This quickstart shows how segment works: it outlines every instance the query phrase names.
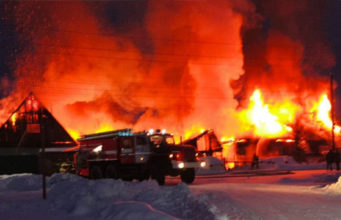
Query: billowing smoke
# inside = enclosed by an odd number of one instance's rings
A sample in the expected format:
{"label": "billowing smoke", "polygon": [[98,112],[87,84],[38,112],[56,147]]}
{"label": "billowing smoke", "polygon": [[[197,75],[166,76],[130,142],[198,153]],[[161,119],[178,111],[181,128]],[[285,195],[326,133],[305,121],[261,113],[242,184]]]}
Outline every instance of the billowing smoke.
{"label": "billowing smoke", "polygon": [[261,17],[257,25],[251,28],[247,28],[243,35],[244,68],[245,72],[238,80],[232,82],[231,84],[234,89],[234,95],[240,102],[240,107],[247,105],[248,98],[255,88],[262,88],[265,96],[280,99],[284,97],[292,96],[292,100],[302,105],[304,100],[308,97],[317,96],[323,91],[328,91],[328,73],[335,63],[334,57],[326,40],[324,27],[326,8],[327,3],[322,0],[287,1],[283,0],[274,1],[268,0],[255,0],[253,1],[258,13]]}
{"label": "billowing smoke", "polygon": [[131,127],[137,129],[160,128],[165,127],[178,134],[182,134],[187,130],[203,128],[214,128],[221,134],[234,134],[238,129],[238,123],[234,115],[237,104],[233,97],[230,81],[239,77],[243,72],[243,51],[241,33],[258,24],[250,18],[258,18],[254,6],[247,1],[228,1],[218,0],[213,4],[208,1],[152,1],[102,2],[50,2],[36,1],[10,2],[5,4],[8,19],[16,25],[19,39],[23,47],[15,62],[15,88],[9,96],[17,102],[2,99],[7,112],[13,110],[21,98],[33,90],[36,95],[64,126],[71,131],[77,131],[81,133],[93,132],[104,127],[116,128]]}
{"label": "billowing smoke", "polygon": [[5,19],[16,26],[16,34],[20,47],[13,62],[15,68],[14,76],[1,78],[1,94],[8,97],[1,100],[1,118],[3,122],[10,113],[31,90],[66,128],[73,133],[85,133],[108,129],[132,127],[136,130],[155,128],[166,128],[179,135],[188,135],[199,131],[203,128],[212,128],[218,131],[218,135],[237,135],[245,132],[236,114],[248,105],[250,96],[256,89],[260,89],[266,102],[275,105],[279,102],[287,102],[294,103],[294,109],[300,109],[302,115],[310,115],[309,110],[322,93],[328,93],[328,72],[335,62],[324,35],[323,21],[325,1],[319,0],[288,1],[284,0],[235,0],[195,1],[122,1],[90,2],[74,1],[38,2],[24,1],[2,3],[5,13]]}

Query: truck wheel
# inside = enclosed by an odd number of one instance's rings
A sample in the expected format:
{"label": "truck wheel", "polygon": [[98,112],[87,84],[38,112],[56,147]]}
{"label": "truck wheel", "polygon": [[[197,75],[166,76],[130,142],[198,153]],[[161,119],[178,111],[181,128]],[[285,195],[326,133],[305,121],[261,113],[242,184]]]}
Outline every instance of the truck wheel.
{"label": "truck wheel", "polygon": [[118,171],[116,166],[114,165],[108,165],[105,170],[105,177],[108,178],[118,179]]}
{"label": "truck wheel", "polygon": [[182,171],[181,171],[180,175],[182,182],[184,182],[188,184],[192,183],[194,181],[195,177],[195,172],[194,168],[188,168],[190,169],[186,169]]}
{"label": "truck wheel", "polygon": [[98,179],[103,178],[103,173],[100,167],[98,166],[92,166],[90,170],[90,179]]}

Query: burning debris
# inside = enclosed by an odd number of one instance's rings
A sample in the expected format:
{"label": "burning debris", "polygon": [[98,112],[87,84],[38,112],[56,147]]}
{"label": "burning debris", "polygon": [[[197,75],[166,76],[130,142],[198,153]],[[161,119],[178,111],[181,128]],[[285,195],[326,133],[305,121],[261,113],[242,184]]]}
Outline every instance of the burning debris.
{"label": "burning debris", "polygon": [[208,130],[204,131],[200,134],[192,138],[183,141],[182,143],[191,145],[195,147],[198,154],[203,155],[212,156],[214,152],[221,152],[222,150],[222,146],[220,142],[215,134],[213,130]]}

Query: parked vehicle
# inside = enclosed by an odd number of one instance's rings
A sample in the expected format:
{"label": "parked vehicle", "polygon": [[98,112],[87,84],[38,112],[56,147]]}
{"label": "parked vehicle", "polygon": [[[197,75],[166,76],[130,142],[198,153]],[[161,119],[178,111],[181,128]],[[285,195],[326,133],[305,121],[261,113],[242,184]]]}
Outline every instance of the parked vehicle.
{"label": "parked vehicle", "polygon": [[194,147],[189,145],[175,145],[173,136],[164,132],[141,132],[133,133],[131,129],[124,129],[107,132],[86,135],[79,139],[80,145],[79,151],[75,155],[75,162],[76,172],[80,175],[93,179],[104,178],[110,178],[128,180],[136,179],[141,181],[151,178],[156,179],[160,185],[164,184],[166,175],[176,176],[180,175],[182,182],[191,183],[195,180],[195,167],[204,166],[204,163],[200,163],[196,160]]}

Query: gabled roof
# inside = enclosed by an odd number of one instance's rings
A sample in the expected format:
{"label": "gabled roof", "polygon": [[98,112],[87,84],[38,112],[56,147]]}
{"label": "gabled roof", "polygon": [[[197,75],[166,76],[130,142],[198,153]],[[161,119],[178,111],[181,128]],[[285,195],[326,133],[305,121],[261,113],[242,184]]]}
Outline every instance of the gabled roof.
{"label": "gabled roof", "polygon": [[33,93],[30,93],[23,101],[4,124],[0,128],[0,150],[4,148],[16,148],[15,152],[18,153],[25,150],[23,149],[36,148],[41,148],[43,142],[46,148],[59,148],[70,147],[78,145],[62,126],[36,97]]}

